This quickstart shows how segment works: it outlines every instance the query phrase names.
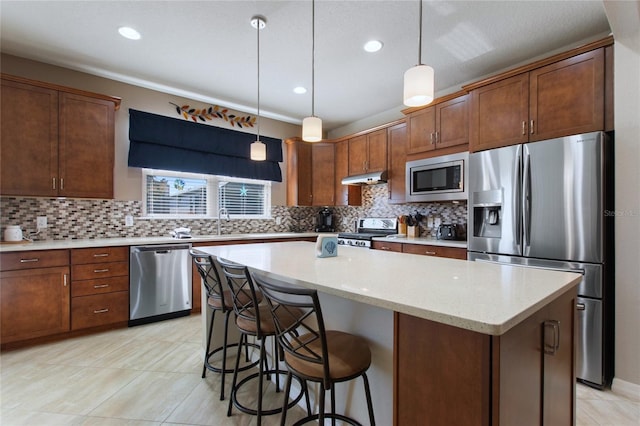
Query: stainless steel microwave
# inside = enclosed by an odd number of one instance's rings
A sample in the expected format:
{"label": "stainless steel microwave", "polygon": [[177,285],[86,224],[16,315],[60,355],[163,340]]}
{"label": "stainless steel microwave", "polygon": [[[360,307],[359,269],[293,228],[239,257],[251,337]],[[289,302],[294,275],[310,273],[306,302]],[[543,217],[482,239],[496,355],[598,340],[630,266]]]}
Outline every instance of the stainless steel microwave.
{"label": "stainless steel microwave", "polygon": [[469,156],[468,151],[449,155],[411,161],[406,163],[406,202],[420,202],[466,200],[468,196],[468,162]]}

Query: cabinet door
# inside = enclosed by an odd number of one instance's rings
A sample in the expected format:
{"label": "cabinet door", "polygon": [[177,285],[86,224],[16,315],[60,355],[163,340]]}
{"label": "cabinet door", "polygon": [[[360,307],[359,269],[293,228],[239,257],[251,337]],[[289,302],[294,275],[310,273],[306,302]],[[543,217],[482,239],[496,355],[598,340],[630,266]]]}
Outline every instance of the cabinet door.
{"label": "cabinet door", "polygon": [[529,79],[528,74],[518,75],[471,91],[470,118],[470,132],[469,151],[476,151],[528,142]]}
{"label": "cabinet door", "polygon": [[361,205],[361,187],[353,185],[342,185],[342,179],[348,176],[348,141],[343,141],[335,144],[335,205],[338,206],[352,205],[350,206]]}
{"label": "cabinet door", "polygon": [[287,149],[287,206],[310,206],[312,199],[312,184],[311,173],[312,167],[311,144],[304,143],[300,140],[290,139],[286,141]]}
{"label": "cabinet door", "polygon": [[436,148],[441,148],[459,145],[468,144],[469,140],[468,100],[468,95],[464,95],[443,103],[436,105],[436,115],[435,119],[436,125]]}
{"label": "cabinet door", "polygon": [[534,70],[530,72],[530,140],[535,141],[548,139],[575,134],[604,130],[604,92],[605,74],[604,49],[598,49]]}
{"label": "cabinet door", "polygon": [[58,91],[2,80],[1,112],[0,159],[0,195],[56,196],[58,183]]}
{"label": "cabinet door", "polygon": [[389,154],[388,184],[389,202],[401,203],[405,201],[406,171],[406,162],[408,145],[407,128],[407,124],[403,123],[390,127],[388,130]]}
{"label": "cabinet door", "polygon": [[405,253],[409,253],[430,256],[441,257],[457,259],[466,260],[467,256],[467,250],[462,248],[442,246],[428,245],[405,243],[404,242],[402,251]]}
{"label": "cabinet door", "polygon": [[367,137],[366,135],[362,135],[349,139],[348,144],[348,165],[349,176],[357,175],[366,173],[366,165],[368,154]]}
{"label": "cabinet door", "polygon": [[428,151],[435,149],[436,114],[436,110],[435,107],[429,107],[411,114],[410,113],[408,121],[409,135],[409,139],[408,154]]}
{"label": "cabinet door", "polygon": [[68,267],[56,267],[0,272],[1,325],[1,339],[3,344],[16,341],[30,339],[69,331],[70,323],[70,300],[69,271]]}
{"label": "cabinet door", "polygon": [[61,183],[59,192],[60,196],[101,198],[113,198],[114,137],[114,104],[108,101],[72,94],[60,92],[59,166]]}
{"label": "cabinet door", "polygon": [[312,145],[312,195],[313,197],[312,204],[318,206],[325,206],[334,205],[335,199],[334,193],[335,189],[335,156],[333,143],[316,143]]}
{"label": "cabinet door", "polygon": [[368,157],[366,165],[367,165],[367,172],[373,172],[387,170],[387,129],[382,129],[377,131],[367,134],[367,141]]}

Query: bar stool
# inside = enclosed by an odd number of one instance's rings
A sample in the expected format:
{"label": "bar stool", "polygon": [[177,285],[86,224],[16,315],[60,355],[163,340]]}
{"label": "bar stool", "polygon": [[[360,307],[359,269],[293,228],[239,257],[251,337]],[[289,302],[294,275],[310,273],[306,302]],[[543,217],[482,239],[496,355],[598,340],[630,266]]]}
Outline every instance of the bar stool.
{"label": "bar stool", "polygon": [[[206,371],[209,370],[217,373],[221,373],[221,381],[220,400],[224,400],[225,384],[225,373],[233,373],[235,369],[226,367],[227,349],[231,347],[238,347],[238,351],[240,352],[238,343],[228,344],[228,322],[230,314],[233,312],[233,301],[229,290],[223,290],[219,274],[215,266],[213,258],[210,255],[191,249],[190,253],[204,284],[207,294],[207,306],[211,311],[211,317],[208,334],[205,355],[202,372],[202,378],[206,378]],[[222,346],[216,348],[211,350],[211,341],[214,328],[215,316],[219,310],[224,316],[224,336]],[[210,358],[222,350],[222,367],[213,366]],[[240,367],[240,372],[257,365],[257,362]]]}
{"label": "bar stool", "polygon": [[[241,412],[257,416],[257,424],[260,425],[262,416],[276,414],[282,412],[283,406],[273,409],[263,410],[262,406],[263,398],[263,380],[265,375],[269,381],[271,375],[275,375],[276,392],[280,392],[280,375],[287,372],[279,369],[280,349],[276,344],[273,355],[275,363],[269,368],[266,353],[266,339],[271,336],[275,336],[276,331],[271,313],[268,305],[259,303],[263,300],[262,293],[256,290],[250,272],[246,266],[231,262],[218,258],[217,262],[226,278],[226,282],[233,301],[232,305],[236,315],[236,324],[241,336],[239,346],[248,344],[248,336],[254,336],[259,343],[259,371],[244,378],[238,383],[237,379],[241,350],[238,351],[227,415],[231,416],[234,404]],[[258,377],[258,395],[257,408],[250,408],[240,403],[237,397],[238,391],[243,385]],[[282,321],[286,324],[292,324],[296,322],[296,316],[303,313],[292,308],[289,312],[289,317],[283,316]],[[306,383],[301,383],[301,392],[290,404],[284,404],[285,409],[294,406],[302,397],[306,388]]]}
{"label": "bar stool", "polygon": [[[362,337],[335,330],[325,330],[322,313],[317,291],[285,284],[266,281],[263,277],[254,274],[254,281],[269,304],[277,332],[277,339],[284,351],[284,360],[289,370],[286,383],[281,425],[285,425],[286,420],[287,402],[290,390],[292,374],[303,381],[311,381],[320,383],[321,389],[319,396],[319,413],[308,416],[298,421],[293,425],[300,425],[316,419],[323,426],[325,418],[331,418],[333,423],[337,419],[352,425],[361,425],[357,420],[335,413],[335,384],[363,376],[364,386],[370,423],[373,426],[375,422],[368,379],[366,373],[371,363],[371,352],[367,343]],[[324,412],[326,390],[331,390],[331,413]],[[292,311],[305,311],[303,316],[296,315],[296,322],[292,323],[288,320],[292,315]]]}

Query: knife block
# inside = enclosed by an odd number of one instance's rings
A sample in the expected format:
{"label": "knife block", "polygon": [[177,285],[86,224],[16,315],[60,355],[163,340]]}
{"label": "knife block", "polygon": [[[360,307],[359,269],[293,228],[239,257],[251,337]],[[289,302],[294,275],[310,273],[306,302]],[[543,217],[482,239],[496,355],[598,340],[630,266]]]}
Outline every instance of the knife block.
{"label": "knife block", "polygon": [[407,226],[407,237],[412,238],[414,238],[419,236],[419,227],[417,226]]}
{"label": "knife block", "polygon": [[406,223],[399,223],[398,226],[398,234],[403,235],[407,235],[407,227]]}

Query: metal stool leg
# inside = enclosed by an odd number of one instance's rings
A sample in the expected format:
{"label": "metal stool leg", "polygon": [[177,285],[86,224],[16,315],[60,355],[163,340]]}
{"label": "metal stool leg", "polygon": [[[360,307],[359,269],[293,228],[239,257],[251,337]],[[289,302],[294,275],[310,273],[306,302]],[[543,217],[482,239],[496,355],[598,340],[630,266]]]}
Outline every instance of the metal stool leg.
{"label": "metal stool leg", "polygon": [[367,403],[370,421],[371,426],[375,426],[375,422],[373,410],[372,401],[370,390],[369,382],[366,373],[363,373],[362,377],[364,382],[365,392]]}
{"label": "metal stool leg", "polygon": [[209,354],[211,344],[212,332],[213,332],[215,316],[216,310],[212,310],[212,314],[210,323],[210,327],[208,332],[208,336],[205,353],[205,359],[203,365],[203,369],[201,378],[205,378],[206,376],[207,365]]}
{"label": "metal stool leg", "polygon": [[240,358],[242,354],[242,347],[243,341],[246,345],[246,335],[241,333],[237,354],[234,372],[233,378],[232,382],[231,393],[228,406],[227,416],[231,416],[233,402],[236,385],[237,381],[237,377],[239,366]]}
{"label": "metal stool leg", "polygon": [[223,350],[222,368],[221,375],[221,386],[220,401],[224,400],[225,381],[226,367],[227,350],[228,336],[228,322],[231,311],[227,311],[224,315],[225,315],[224,333]]}

